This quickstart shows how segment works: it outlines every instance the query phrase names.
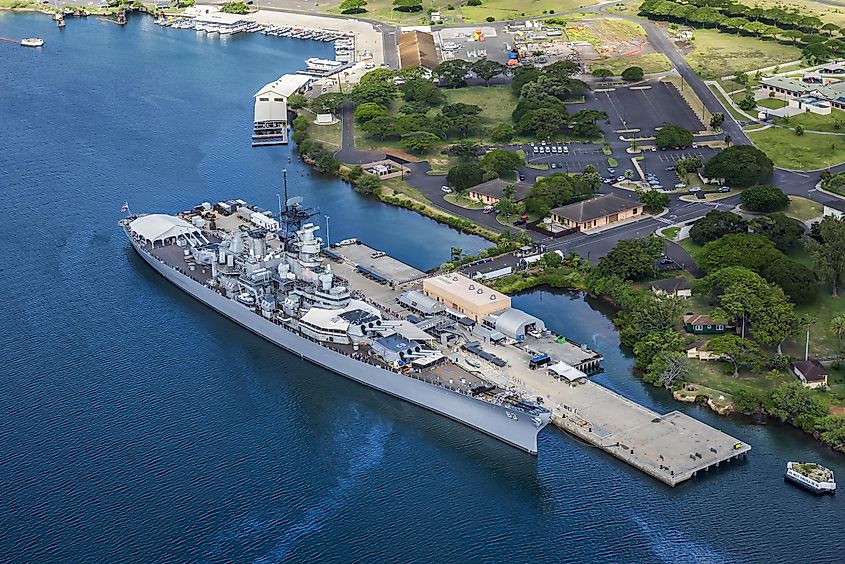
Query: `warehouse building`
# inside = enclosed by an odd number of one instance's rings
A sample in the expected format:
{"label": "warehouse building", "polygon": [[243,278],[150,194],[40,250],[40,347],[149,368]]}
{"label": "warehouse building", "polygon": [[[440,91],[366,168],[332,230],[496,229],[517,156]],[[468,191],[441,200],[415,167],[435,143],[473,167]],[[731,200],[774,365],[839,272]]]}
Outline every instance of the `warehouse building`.
{"label": "warehouse building", "polygon": [[511,298],[459,273],[449,273],[423,280],[423,293],[460,315],[466,316],[477,323],[488,315],[500,312],[511,308]]}

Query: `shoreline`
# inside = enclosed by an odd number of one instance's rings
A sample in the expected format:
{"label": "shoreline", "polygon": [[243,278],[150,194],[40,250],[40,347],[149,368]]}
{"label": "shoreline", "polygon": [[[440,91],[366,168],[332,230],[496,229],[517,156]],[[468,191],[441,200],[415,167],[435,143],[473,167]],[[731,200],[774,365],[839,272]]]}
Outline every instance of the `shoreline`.
{"label": "shoreline", "polygon": [[[702,384],[694,382],[685,382],[684,386],[676,390],[663,388],[655,386],[659,390],[669,393],[673,400],[682,403],[705,406],[718,415],[738,419],[748,419],[758,425],[769,425],[776,424],[810,437],[817,443],[827,447],[832,451],[839,454],[845,454],[845,450],[839,449],[822,441],[820,431],[803,429],[790,422],[780,421],[764,411],[742,411],[736,408],[732,400],[727,408],[720,408],[708,393],[696,394],[688,399],[682,399],[677,393],[690,385],[706,388],[709,388]],[[553,293],[567,292],[580,294],[585,299],[592,297],[613,310],[613,314],[609,317],[612,322],[614,316],[620,309],[605,294],[593,295],[587,289],[574,286],[566,287],[549,284],[543,281],[539,281],[530,286],[522,288],[515,292],[503,292],[510,296],[536,291],[545,291]],[[637,376],[638,370],[632,367],[631,376],[644,383],[650,383]]]}

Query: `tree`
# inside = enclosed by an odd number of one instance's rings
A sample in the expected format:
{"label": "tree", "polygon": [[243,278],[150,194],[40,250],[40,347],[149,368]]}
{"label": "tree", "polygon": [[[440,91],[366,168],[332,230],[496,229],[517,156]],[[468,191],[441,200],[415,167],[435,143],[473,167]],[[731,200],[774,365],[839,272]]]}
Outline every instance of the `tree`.
{"label": "tree", "polygon": [[367,12],[364,6],[368,5],[366,0],[343,0],[339,7],[342,14],[351,14]]}
{"label": "tree", "polygon": [[714,112],[711,116],[710,123],[709,121],[710,128],[716,130],[721,129],[725,119],[724,113],[720,112]]}
{"label": "tree", "polygon": [[747,232],[747,222],[740,216],[734,213],[715,210],[710,212],[703,218],[695,222],[690,229],[690,237],[694,243],[702,246],[710,242],[718,239],[728,234]]}
{"label": "tree", "polygon": [[644,378],[655,385],[670,389],[674,387],[677,382],[681,382],[687,379],[690,373],[690,362],[685,354],[677,351],[661,351],[655,355],[648,367]]}
{"label": "tree", "polygon": [[764,183],[771,177],[773,170],[773,163],[763,152],[751,145],[735,145],[722,150],[714,156],[705,164],[703,174],[706,178],[717,179],[722,179],[729,184],[741,187],[746,187]]}
{"label": "tree", "polygon": [[688,130],[682,127],[667,123],[665,123],[656,134],[655,140],[657,147],[663,149],[687,146],[693,144],[693,134]]}
{"label": "tree", "polygon": [[[547,267],[559,267],[562,263],[563,259],[558,253],[554,252],[548,252],[543,255],[543,261]],[[845,318],[842,319],[845,321]]]}
{"label": "tree", "polygon": [[381,184],[378,178],[370,174],[363,174],[354,184],[355,190],[361,193],[368,194],[378,194],[381,190]]}
{"label": "tree", "polygon": [[388,137],[391,137],[397,135],[394,118],[387,116],[383,116],[374,118],[364,123],[361,128],[364,132],[373,137],[383,140]]}
{"label": "tree", "polygon": [[845,315],[840,314],[832,318],[831,323],[831,332],[837,337],[838,341],[838,353],[841,354],[842,350],[842,340],[845,335]]}
{"label": "tree", "polygon": [[467,74],[471,69],[471,63],[460,59],[452,59],[440,63],[433,71],[434,76],[436,76],[440,85],[452,88],[456,88],[466,86],[465,78]]}
{"label": "tree", "polygon": [[653,276],[655,271],[654,261],[661,256],[665,248],[665,242],[652,234],[641,239],[620,240],[608,254],[600,259],[597,269],[603,276],[615,276],[624,280],[639,280],[649,276]]}
{"label": "tree", "polygon": [[542,217],[546,216],[552,208],[570,203],[593,195],[594,190],[588,179],[569,175],[564,173],[555,173],[545,177],[539,178],[530,191],[525,203],[528,212]]}
{"label": "tree", "polygon": [[757,273],[768,264],[783,257],[782,253],[775,248],[774,243],[762,235],[756,234],[739,233],[726,235],[705,245],[698,262],[705,271],[713,271],[732,266],[742,266]]}
{"label": "tree", "polygon": [[804,226],[802,222],[789,217],[782,213],[774,213],[769,216],[765,216],[754,219],[751,223],[753,232],[761,234],[765,236],[771,240],[779,250],[785,253],[799,245],[804,234]]}
{"label": "tree", "polygon": [[753,94],[749,92],[737,104],[741,110],[748,112],[753,110],[757,107],[757,103],[755,98]]}
{"label": "tree", "polygon": [[502,149],[494,149],[483,156],[479,164],[482,169],[492,170],[496,172],[499,177],[513,177],[516,169],[524,164],[524,159],[516,153]]}
{"label": "tree", "polygon": [[831,284],[831,295],[837,298],[837,288],[845,277],[845,221],[828,216],[819,225],[819,241],[812,238],[806,242],[816,269],[825,280]]}
{"label": "tree", "polygon": [[340,93],[326,93],[320,95],[311,101],[311,108],[317,113],[336,113],[346,100],[345,95]]}
{"label": "tree", "polygon": [[482,58],[472,64],[471,69],[478,77],[484,80],[486,85],[488,86],[491,79],[504,73],[506,69],[505,65],[493,60]]}
{"label": "tree", "polygon": [[425,131],[418,131],[405,134],[402,136],[401,145],[405,148],[418,153],[422,153],[430,149],[441,142],[441,139],[432,133]]}
{"label": "tree", "polygon": [[384,107],[372,102],[367,102],[357,106],[354,113],[354,118],[360,123],[366,123],[366,122],[379,117],[383,117],[387,116],[387,111]]}
{"label": "tree", "polygon": [[420,78],[406,81],[401,87],[403,97],[406,102],[419,102],[424,104],[428,107],[441,105],[446,102],[446,97],[443,91],[435,84],[429,80]]}
{"label": "tree", "polygon": [[817,275],[810,269],[802,264],[785,257],[783,257],[765,266],[760,273],[766,280],[780,287],[793,303],[800,304],[812,303],[816,299],[819,289]]}
{"label": "tree", "polygon": [[559,132],[566,122],[566,116],[551,108],[542,108],[527,112],[518,122],[518,128],[523,134],[535,136],[542,139],[549,139]]}
{"label": "tree", "polygon": [[529,66],[521,66],[515,73],[511,85],[513,96],[520,96],[523,86],[528,83],[536,81],[541,75],[541,71],[535,67]]}
{"label": "tree", "polygon": [[792,423],[801,428],[810,428],[816,420],[827,415],[828,411],[811,390],[807,389],[800,382],[794,381],[781,384],[773,391],[768,412],[783,422]]}
{"label": "tree", "polygon": [[476,164],[468,163],[459,163],[449,169],[446,178],[449,185],[455,190],[460,193],[464,192],[469,188],[482,182],[482,171]]}
{"label": "tree", "polygon": [[635,367],[642,369],[647,369],[653,362],[655,358],[662,353],[669,352],[681,352],[683,344],[683,339],[681,335],[673,329],[669,328],[659,332],[652,332],[647,334],[635,344],[633,348],[635,357]]}
{"label": "tree", "polygon": [[817,64],[829,60],[832,55],[830,49],[825,45],[821,43],[809,43],[802,50],[802,56],[811,64]]}
{"label": "tree", "polygon": [[721,356],[734,367],[734,377],[738,377],[740,370],[750,369],[758,365],[760,361],[760,350],[756,343],[750,340],[731,334],[727,334],[711,339],[708,344],[709,351]]}
{"label": "tree", "polygon": [[297,110],[302,108],[307,105],[307,99],[304,95],[300,94],[292,94],[288,99],[288,108],[293,110]]}
{"label": "tree", "polygon": [[513,137],[515,133],[513,127],[507,124],[502,123],[495,126],[489,130],[489,134],[491,138],[495,141],[501,142],[505,142],[510,141]]}
{"label": "tree", "polygon": [[839,451],[845,450],[845,417],[832,415],[828,415],[815,421],[814,427],[816,431],[820,433],[820,439],[826,444]]}
{"label": "tree", "polygon": [[669,205],[670,200],[669,196],[656,190],[638,190],[639,201],[643,204],[643,206],[653,211],[658,212]]}
{"label": "tree", "polygon": [[644,72],[642,68],[635,66],[629,67],[622,71],[621,76],[623,80],[630,81],[638,81],[644,79]]}
{"label": "tree", "polygon": [[596,78],[603,80],[612,76],[613,76],[613,72],[608,69],[604,68],[595,68],[591,70],[591,75]]}
{"label": "tree", "polygon": [[742,192],[740,198],[745,208],[751,211],[762,212],[771,212],[783,209],[789,205],[790,201],[784,191],[777,187],[769,184],[762,184],[748,188]]}
{"label": "tree", "polygon": [[249,6],[242,1],[234,1],[223,4],[219,11],[224,13],[237,14],[241,15],[249,13],[250,9]]}
{"label": "tree", "polygon": [[421,0],[394,0],[393,2],[394,10],[404,12],[418,12],[422,11]]}

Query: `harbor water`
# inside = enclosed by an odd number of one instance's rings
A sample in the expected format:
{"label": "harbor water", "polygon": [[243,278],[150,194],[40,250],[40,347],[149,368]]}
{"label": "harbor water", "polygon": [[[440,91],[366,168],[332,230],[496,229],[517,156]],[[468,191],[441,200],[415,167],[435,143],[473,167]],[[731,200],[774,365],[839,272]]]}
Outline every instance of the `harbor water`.
{"label": "harbor water", "polygon": [[450,246],[473,252],[488,244],[408,212],[362,197],[338,180],[309,172],[290,147],[251,149],[252,93],[269,80],[301,68],[304,58],[330,56],[331,45],[247,34],[226,39],[156,26],[149,17],[132,17],[126,27],[70,18],[63,32],[46,16],[0,13],[0,37],[44,37],[41,50],[0,43],[0,194],[5,202],[0,230],[3,251],[0,267],[2,378],[0,382],[0,562],[463,562],[705,562],[839,562],[844,547],[845,505],[841,497],[817,497],[782,481],[786,460],[818,461],[845,477],[845,459],[796,431],[776,425],[760,426],[673,401],[666,393],[638,382],[605,310],[580,295],[536,290],[513,298],[516,306],[545,319],[551,328],[604,354],[604,371],[595,380],[660,412],[680,409],[753,445],[749,459],[670,488],[549,426],[540,435],[540,457],[531,457],[474,431],[305,363],[234,325],[168,284],[136,256],[116,225],[125,200],[134,212],[175,211],[203,201],[239,197],[274,210],[282,169],[287,167],[292,191],[330,217],[332,240],[356,237],[424,270],[448,259]]}

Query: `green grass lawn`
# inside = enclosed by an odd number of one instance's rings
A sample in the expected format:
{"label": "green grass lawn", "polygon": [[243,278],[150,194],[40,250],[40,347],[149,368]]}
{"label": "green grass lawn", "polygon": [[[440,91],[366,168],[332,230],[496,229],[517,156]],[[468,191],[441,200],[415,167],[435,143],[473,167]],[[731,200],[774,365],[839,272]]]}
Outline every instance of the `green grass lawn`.
{"label": "green grass lawn", "polygon": [[[806,130],[811,131],[820,131],[845,134],[845,113],[841,110],[832,110],[829,115],[820,115],[808,112],[775,120],[775,124],[793,127],[800,125]],[[844,137],[837,140],[841,142],[845,139]]]}
{"label": "green grass lawn", "polygon": [[766,98],[758,100],[757,105],[764,108],[773,109],[777,109],[782,108],[788,105],[787,101],[775,98]]}
{"label": "green grass lawn", "polygon": [[806,221],[823,215],[823,205],[808,199],[796,196],[789,196],[790,204],[784,213],[789,216],[802,221]]}
{"label": "green grass lawn", "polygon": [[627,68],[633,66],[638,66],[642,68],[645,73],[657,73],[671,70],[672,66],[667,57],[661,53],[649,53],[637,55],[617,57],[607,57],[602,59],[598,62],[591,64],[591,67],[606,68],[618,76]]}
{"label": "green grass lawn", "polygon": [[705,79],[712,79],[742,71],[746,71],[800,59],[802,54],[797,47],[755,38],[722,33],[714,30],[696,29],[694,33],[693,50],[685,57],[692,68]]}
{"label": "green grass lawn", "polygon": [[797,170],[816,170],[836,165],[845,161],[845,140],[837,136],[814,134],[806,133],[800,136],[787,129],[773,127],[764,130],[756,131],[747,131],[749,138],[772,159],[775,165],[780,167]]}
{"label": "green grass lawn", "polygon": [[841,365],[837,368],[829,367],[829,376],[828,383],[832,392],[840,397],[845,397],[845,366]]}
{"label": "green grass lawn", "polygon": [[510,85],[493,85],[488,87],[484,86],[476,86],[442,90],[446,95],[448,104],[460,103],[477,105],[482,108],[481,116],[484,125],[488,127],[502,123],[512,124],[511,114],[516,106],[517,101],[512,93]]}
{"label": "green grass lawn", "polygon": [[470,199],[455,193],[453,193],[444,195],[444,199],[449,202],[458,206],[469,209],[481,209],[485,207],[483,203]]}
{"label": "green grass lawn", "polygon": [[308,127],[308,134],[311,139],[321,142],[329,148],[340,149],[341,145],[341,123],[339,122],[332,125],[315,125],[314,123],[310,123]]}
{"label": "green grass lawn", "polygon": [[[829,356],[837,354],[839,347],[839,341],[831,330],[831,320],[838,315],[845,315],[845,295],[835,298],[831,297],[829,287],[823,286],[819,298],[812,304],[796,307],[796,311],[799,315],[808,314],[817,320],[810,328],[810,356]],[[803,357],[805,341],[805,335],[802,331],[798,336],[790,339],[784,344],[784,352],[797,357]]]}
{"label": "green grass lawn", "polygon": [[726,99],[719,90],[714,87],[710,86],[710,89],[720,102],[725,108],[735,119],[740,120],[746,120],[747,118],[738,112]]}
{"label": "green grass lawn", "polygon": [[664,237],[670,240],[674,240],[681,228],[679,227],[672,227],[661,230],[660,234]]}
{"label": "green grass lawn", "polygon": [[688,252],[692,256],[694,260],[698,261],[703,251],[703,247],[693,242],[689,237],[678,242],[678,244]]}
{"label": "green grass lawn", "polygon": [[731,395],[735,394],[740,390],[772,390],[782,383],[793,380],[795,378],[784,371],[774,375],[754,373],[742,373],[737,377],[733,377],[733,367],[727,363],[719,361],[703,361],[691,360],[691,372],[689,382],[700,384]]}
{"label": "green grass lawn", "polygon": [[[424,25],[430,24],[428,9],[439,10],[447,25],[454,25],[463,22],[468,24],[485,22],[488,16],[493,17],[498,21],[534,16],[591,6],[597,4],[599,0],[526,0],[516,4],[510,0],[484,0],[483,4],[477,7],[463,6],[453,0],[428,0],[423,3],[424,11],[414,13],[394,11],[393,0],[368,0],[365,12],[351,16],[377,20],[389,23]],[[319,11],[332,14],[340,14],[340,0],[331,0],[331,2],[320,3]]]}

